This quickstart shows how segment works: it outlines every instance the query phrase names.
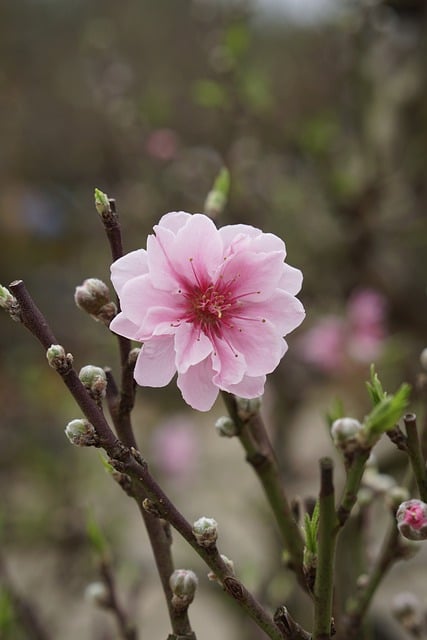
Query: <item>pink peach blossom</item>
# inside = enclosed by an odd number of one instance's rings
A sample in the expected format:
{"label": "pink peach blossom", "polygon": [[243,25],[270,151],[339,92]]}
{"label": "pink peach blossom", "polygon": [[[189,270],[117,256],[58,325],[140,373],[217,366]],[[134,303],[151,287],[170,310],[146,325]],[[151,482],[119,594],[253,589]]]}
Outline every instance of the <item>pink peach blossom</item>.
{"label": "pink peach blossom", "polygon": [[166,386],[178,371],[177,384],[186,402],[194,408],[203,411],[211,409],[220,389],[247,398],[257,397],[263,393],[266,375],[276,368],[288,347],[283,337],[299,325],[305,316],[302,304],[294,296],[301,289],[302,273],[285,263],[286,250],[283,241],[274,235],[244,224],[225,226],[219,230],[206,215],[172,212],[163,216],[147,241],[147,247],[127,254],[111,265],[112,281],[120,298],[121,310],[109,327],[115,332],[143,343],[135,368],[135,379],[139,385],[158,387]]}

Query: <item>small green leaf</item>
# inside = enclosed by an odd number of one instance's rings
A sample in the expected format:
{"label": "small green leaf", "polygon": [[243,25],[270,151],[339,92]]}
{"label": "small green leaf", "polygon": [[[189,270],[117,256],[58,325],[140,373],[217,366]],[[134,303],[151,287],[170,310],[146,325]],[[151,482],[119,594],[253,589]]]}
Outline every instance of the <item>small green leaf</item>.
{"label": "small green leaf", "polygon": [[367,437],[368,441],[375,439],[383,433],[393,428],[405,412],[409,403],[410,385],[404,383],[394,395],[387,395],[382,390],[383,396],[375,405],[373,409],[368,416],[364,419],[363,429]]}
{"label": "small green leaf", "polygon": [[382,385],[379,379],[378,375],[375,370],[375,365],[371,363],[370,371],[371,379],[366,384],[369,395],[373,405],[377,405],[380,401],[386,398],[387,394],[383,389]]}
{"label": "small green leaf", "polygon": [[108,195],[97,188],[95,188],[94,193],[95,206],[97,211],[101,216],[106,214],[110,212],[110,205]]}
{"label": "small green leaf", "polygon": [[307,550],[311,552],[313,555],[317,555],[317,540],[319,517],[319,504],[317,500],[313,512],[311,516],[306,513],[304,519],[304,523],[305,541]]}

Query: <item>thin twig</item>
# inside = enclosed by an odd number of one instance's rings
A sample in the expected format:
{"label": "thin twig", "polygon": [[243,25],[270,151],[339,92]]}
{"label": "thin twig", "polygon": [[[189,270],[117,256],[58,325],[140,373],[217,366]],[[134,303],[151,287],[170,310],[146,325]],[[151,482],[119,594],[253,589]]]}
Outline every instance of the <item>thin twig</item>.
{"label": "thin twig", "polygon": [[424,460],[419,439],[415,414],[409,414],[404,415],[404,421],[406,429],[407,439],[407,450],[421,500],[427,503],[427,478],[425,460]]}
{"label": "thin twig", "polygon": [[[132,495],[139,505],[148,497],[156,505],[159,515],[170,523],[195,550],[198,554],[214,572],[227,594],[234,599],[272,640],[283,640],[283,634],[263,607],[238,579],[231,575],[229,567],[225,564],[216,547],[205,548],[198,544],[193,534],[191,526],[166,495],[151,475],[145,462],[135,449],[131,449],[119,441],[111,429],[103,414],[80,381],[75,370],[71,367],[65,372],[58,370],[64,382],[87,418],[97,432],[100,444],[109,455],[111,464],[121,473],[128,474],[132,478],[131,487]],[[22,281],[16,281],[9,285],[20,306],[22,322],[41,343],[46,350],[53,344],[57,344],[56,339],[42,314],[35,304]],[[151,518],[156,517],[149,514]]]}
{"label": "thin twig", "polygon": [[302,533],[295,520],[281,480],[279,468],[263,422],[259,412],[245,420],[240,417],[237,406],[235,396],[224,391],[222,395],[228,411],[238,430],[237,435],[246,453],[246,459],[253,468],[258,477],[274,514],[286,548],[290,556],[290,561],[289,565],[296,573],[302,586],[306,587],[303,569],[303,552],[304,544]]}
{"label": "thin twig", "polygon": [[36,609],[35,604],[26,597],[19,593],[12,581],[7,570],[4,560],[0,553],[0,583],[3,583],[4,588],[10,599],[12,604],[14,613],[17,617],[21,625],[25,630],[28,640],[51,640],[51,636],[40,619],[40,615]]}
{"label": "thin twig", "polygon": [[403,551],[399,532],[394,518],[390,524],[383,543],[381,550],[373,568],[370,573],[367,583],[349,602],[347,606],[347,610],[343,620],[343,637],[350,640],[358,638],[363,620],[379,585],[385,576],[390,567],[397,561],[403,557]]}
{"label": "thin twig", "polygon": [[137,631],[133,624],[130,623],[125,612],[120,604],[117,596],[115,582],[110,563],[105,559],[103,559],[100,564],[100,573],[108,592],[108,608],[113,614],[116,619],[118,627],[122,640],[137,640]]}
{"label": "thin twig", "polygon": [[314,589],[315,599],[314,625],[313,640],[329,640],[331,636],[335,551],[337,534],[339,529],[335,507],[335,498],[333,480],[333,464],[331,458],[321,458],[320,463],[321,483],[319,497],[319,518],[317,562],[316,577]]}

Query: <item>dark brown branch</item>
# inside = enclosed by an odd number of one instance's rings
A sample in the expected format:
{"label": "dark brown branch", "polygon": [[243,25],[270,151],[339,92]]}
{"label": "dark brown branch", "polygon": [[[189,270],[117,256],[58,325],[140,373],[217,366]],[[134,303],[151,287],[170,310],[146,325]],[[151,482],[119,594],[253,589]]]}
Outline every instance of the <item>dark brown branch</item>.
{"label": "dark brown branch", "polygon": [[[215,546],[207,548],[200,546],[194,537],[191,526],[169,499],[151,475],[145,462],[135,449],[127,447],[117,439],[101,411],[81,383],[73,368],[66,371],[57,370],[64,382],[87,418],[91,423],[99,436],[100,444],[110,457],[110,461],[116,470],[131,477],[131,493],[140,506],[147,496],[156,506],[161,517],[170,523],[194,549],[215,574],[227,593],[237,602],[272,640],[283,640],[283,634],[262,606],[239,580],[230,575],[230,571]],[[56,338],[39,310],[35,304],[22,281],[15,281],[10,286],[21,308],[22,322],[41,343],[46,350],[53,344],[57,344]],[[155,516],[147,514],[149,523],[155,522]],[[226,579],[232,577],[233,589]],[[166,535],[163,528],[162,535]]]}

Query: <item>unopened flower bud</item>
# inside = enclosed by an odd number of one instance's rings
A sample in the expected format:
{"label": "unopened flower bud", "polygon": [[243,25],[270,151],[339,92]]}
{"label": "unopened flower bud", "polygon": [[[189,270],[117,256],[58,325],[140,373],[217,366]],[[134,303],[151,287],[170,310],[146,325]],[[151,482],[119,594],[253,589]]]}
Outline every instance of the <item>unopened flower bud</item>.
{"label": "unopened flower bud", "polygon": [[228,170],[224,167],[223,167],[216,178],[212,189],[208,194],[204,206],[205,213],[211,217],[215,218],[222,213],[227,203],[230,186],[230,175]]}
{"label": "unopened flower bud", "polygon": [[422,540],[427,539],[427,504],[417,499],[412,499],[404,502],[400,505],[396,513],[397,525],[401,535],[410,540]]}
{"label": "unopened flower bud", "polygon": [[0,285],[0,308],[5,309],[13,320],[17,321],[21,321],[20,314],[20,310],[19,303],[9,290],[5,286]]}
{"label": "unopened flower bud", "polygon": [[262,397],[258,397],[250,399],[238,397],[236,395],[237,413],[241,420],[245,421],[259,413],[262,401]]}
{"label": "unopened flower bud", "polygon": [[[221,558],[226,566],[228,570],[230,575],[235,576],[234,562],[231,560],[226,556],[222,554],[221,553]],[[208,573],[208,579],[213,582],[217,582],[222,585],[222,583],[218,576],[212,571]]]}
{"label": "unopened flower bud", "polygon": [[331,434],[334,444],[344,452],[350,453],[359,447],[358,435],[362,429],[362,425],[358,420],[348,417],[343,417],[334,421],[331,428]]}
{"label": "unopened flower bud", "polygon": [[169,579],[169,583],[173,594],[181,598],[186,598],[190,602],[193,600],[198,583],[198,579],[196,574],[190,570],[178,569],[173,572]]}
{"label": "unopened flower bud", "polygon": [[91,396],[96,400],[98,400],[105,396],[107,384],[107,380],[105,372],[102,368],[91,365],[86,365],[79,371],[79,379],[88,391]]}
{"label": "unopened flower bud", "polygon": [[64,372],[71,368],[73,361],[73,356],[69,352],[67,355],[62,345],[52,345],[46,350],[46,355],[49,365],[53,368],[59,372]]}
{"label": "unopened flower bud", "polygon": [[203,547],[210,547],[215,545],[218,535],[218,523],[212,518],[202,517],[193,523],[193,533],[199,545]]}
{"label": "unopened flower bud", "polygon": [[65,429],[65,433],[70,442],[75,445],[83,447],[86,446],[99,446],[99,439],[92,424],[85,419],[75,419],[68,423]]}
{"label": "unopened flower bud", "polygon": [[76,287],[74,298],[77,306],[96,318],[104,306],[110,303],[110,293],[106,284],[98,278],[90,278],[85,280],[81,285]]}
{"label": "unopened flower bud", "polygon": [[217,420],[215,424],[215,428],[220,436],[230,438],[237,435],[237,430],[236,426],[234,422],[231,418],[226,416],[222,416]]}
{"label": "unopened flower bud", "polygon": [[84,598],[94,605],[101,608],[107,609],[111,607],[111,600],[110,595],[106,586],[103,582],[93,582],[86,586]]}
{"label": "unopened flower bud", "polygon": [[424,348],[421,353],[420,356],[420,362],[422,367],[426,372],[427,370],[427,348]]}
{"label": "unopened flower bud", "polygon": [[110,210],[110,205],[108,195],[97,188],[95,188],[94,193],[95,207],[99,215],[103,216],[109,214]]}

